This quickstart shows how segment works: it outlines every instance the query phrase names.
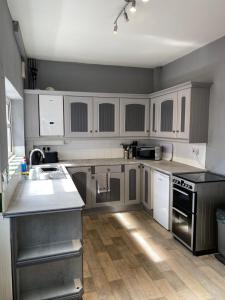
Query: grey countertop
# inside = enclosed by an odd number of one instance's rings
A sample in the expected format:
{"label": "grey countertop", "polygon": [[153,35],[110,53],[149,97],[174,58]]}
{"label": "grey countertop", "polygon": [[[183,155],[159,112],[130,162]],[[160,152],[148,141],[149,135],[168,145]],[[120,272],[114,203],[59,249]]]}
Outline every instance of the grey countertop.
{"label": "grey countertop", "polygon": [[14,193],[8,209],[4,212],[4,216],[9,217],[39,213],[44,213],[54,211],[81,209],[85,205],[71,178],[66,168],[70,167],[93,166],[110,165],[133,164],[142,164],[150,167],[156,170],[166,173],[170,175],[175,173],[196,172],[202,171],[204,169],[200,169],[190,166],[175,162],[160,160],[162,161],[146,160],[127,160],[120,158],[122,159],[99,159],[77,160],[66,161],[60,162],[66,175],[64,179],[44,180],[30,180],[22,177]]}
{"label": "grey countertop", "polygon": [[113,158],[111,159],[97,159],[77,160],[63,161],[64,166],[68,168],[69,167],[91,166],[109,165],[132,164],[142,164],[146,166],[148,166],[156,170],[169,174],[181,173],[192,172],[199,172],[204,170],[206,169],[202,169],[194,167],[184,164],[172,161],[160,160],[161,161],[147,160],[138,160],[140,159],[133,160],[118,158]]}
{"label": "grey countertop", "polygon": [[78,209],[82,209],[84,203],[81,197],[72,180],[65,167],[63,167],[65,178],[61,179],[35,180],[31,180],[27,179],[22,176],[20,181],[12,197],[12,199],[8,208],[4,213],[4,217],[10,217],[30,214],[51,212],[52,211],[61,211]]}

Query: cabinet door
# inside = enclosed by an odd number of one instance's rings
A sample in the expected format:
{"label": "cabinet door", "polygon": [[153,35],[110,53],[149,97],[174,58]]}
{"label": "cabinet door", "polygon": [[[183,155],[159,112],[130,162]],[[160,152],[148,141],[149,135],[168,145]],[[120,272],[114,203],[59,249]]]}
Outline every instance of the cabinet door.
{"label": "cabinet door", "polygon": [[153,210],[153,218],[164,227],[168,230],[169,230],[169,223],[170,207],[169,203],[170,203],[170,176],[157,171],[153,171],[152,174],[152,188]]}
{"label": "cabinet door", "polygon": [[35,138],[39,137],[39,118],[38,95],[36,94],[26,94],[25,92],[24,97],[24,108],[25,136],[27,138]]}
{"label": "cabinet door", "polygon": [[100,206],[109,206],[120,205],[124,204],[124,173],[110,173],[110,178],[109,191],[107,192],[98,193],[98,181],[103,179],[102,178],[101,174],[97,174],[93,175],[94,182],[93,193],[93,205],[97,207]]}
{"label": "cabinet door", "polygon": [[160,97],[159,102],[159,137],[163,137],[172,138],[176,137],[176,133],[177,115],[177,93],[171,93]]}
{"label": "cabinet door", "polygon": [[119,136],[119,98],[94,98],[94,136],[110,137],[111,136]]}
{"label": "cabinet door", "polygon": [[63,96],[47,95],[39,95],[39,106],[40,128],[40,136],[63,136],[64,134],[63,117]]}
{"label": "cabinet door", "polygon": [[190,138],[189,137],[190,119],[190,105],[191,95],[191,91],[190,89],[186,89],[178,92],[177,109],[177,126],[176,130],[177,134],[177,138],[186,139]]}
{"label": "cabinet door", "polygon": [[121,98],[120,101],[120,134],[123,136],[148,136],[149,134],[149,99],[133,99]]}
{"label": "cabinet door", "polygon": [[142,166],[142,185],[141,200],[142,204],[149,210],[153,209],[152,208],[151,195],[151,169],[148,167]]}
{"label": "cabinet door", "polygon": [[65,133],[67,137],[89,137],[93,135],[93,124],[92,113],[93,115],[92,106],[92,97],[80,97],[66,96],[64,97],[65,117]]}
{"label": "cabinet door", "polygon": [[125,204],[135,204],[140,202],[140,166],[138,165],[126,165],[125,168]]}
{"label": "cabinet door", "polygon": [[160,98],[159,97],[151,99],[150,119],[150,135],[152,136],[156,136],[156,138],[159,134],[159,102]]}
{"label": "cabinet door", "polygon": [[77,167],[75,168],[68,168],[68,171],[80,195],[85,204],[85,208],[89,208],[92,206],[91,203],[91,191],[92,193],[91,184],[91,167]]}

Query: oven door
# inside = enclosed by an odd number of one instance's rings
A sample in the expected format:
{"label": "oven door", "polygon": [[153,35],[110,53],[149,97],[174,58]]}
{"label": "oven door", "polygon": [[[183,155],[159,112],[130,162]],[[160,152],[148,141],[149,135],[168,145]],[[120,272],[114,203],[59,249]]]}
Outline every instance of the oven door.
{"label": "oven door", "polygon": [[173,196],[172,219],[172,231],[174,236],[190,249],[193,250],[194,246],[193,244],[194,238],[194,233],[195,213],[196,207],[195,203],[196,199],[196,193],[188,190],[179,186],[175,184],[173,186]]}
{"label": "oven door", "polygon": [[195,215],[192,213],[185,213],[173,207],[172,212],[172,232],[174,236],[191,250],[193,250],[194,232],[194,221]]}
{"label": "oven door", "polygon": [[196,202],[195,204],[196,198],[196,193],[185,189],[175,184],[173,186],[173,207],[174,207],[183,212],[187,212],[188,213],[190,212],[195,213],[196,211]]}

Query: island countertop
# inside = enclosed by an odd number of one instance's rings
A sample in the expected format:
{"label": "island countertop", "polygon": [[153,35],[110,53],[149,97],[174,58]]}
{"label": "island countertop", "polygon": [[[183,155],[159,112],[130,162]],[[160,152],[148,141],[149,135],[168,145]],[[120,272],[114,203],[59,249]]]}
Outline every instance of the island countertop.
{"label": "island countertop", "polygon": [[21,175],[21,179],[16,188],[11,201],[8,208],[4,213],[4,217],[12,217],[16,216],[23,215],[62,211],[66,211],[80,209],[84,208],[84,203],[78,191],[66,169],[63,165],[62,167],[66,178],[58,179],[36,180],[30,180],[25,178]]}

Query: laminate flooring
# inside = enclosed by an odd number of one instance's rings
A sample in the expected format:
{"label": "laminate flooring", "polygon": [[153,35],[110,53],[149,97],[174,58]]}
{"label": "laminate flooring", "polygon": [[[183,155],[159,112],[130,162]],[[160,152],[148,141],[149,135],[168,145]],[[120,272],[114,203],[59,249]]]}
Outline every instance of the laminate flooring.
{"label": "laminate flooring", "polygon": [[178,299],[187,300],[196,300],[200,299],[215,300],[225,299],[225,265],[216,260],[213,255],[209,255],[196,257],[189,251],[172,237],[171,233],[167,231],[156,222],[153,219],[149,214],[142,210],[137,211],[117,213],[97,214],[87,215],[83,217],[84,230],[84,300],[174,300]]}

